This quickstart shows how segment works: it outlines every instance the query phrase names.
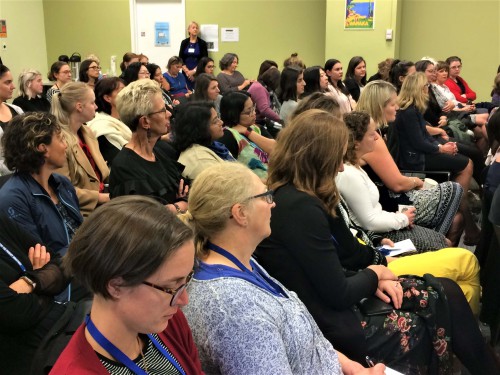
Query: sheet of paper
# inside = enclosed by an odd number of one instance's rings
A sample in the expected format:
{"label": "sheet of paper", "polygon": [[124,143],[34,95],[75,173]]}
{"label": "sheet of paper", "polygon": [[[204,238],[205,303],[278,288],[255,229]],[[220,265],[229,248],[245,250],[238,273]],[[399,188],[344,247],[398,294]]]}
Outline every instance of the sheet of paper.
{"label": "sheet of paper", "polygon": [[405,240],[394,243],[394,247],[392,247],[385,245],[382,247],[380,249],[384,255],[391,256],[396,256],[404,253],[417,251],[416,250],[416,248],[410,238]]}
{"label": "sheet of paper", "polygon": [[386,367],[385,371],[385,375],[404,375],[403,373],[399,372],[388,367]]}

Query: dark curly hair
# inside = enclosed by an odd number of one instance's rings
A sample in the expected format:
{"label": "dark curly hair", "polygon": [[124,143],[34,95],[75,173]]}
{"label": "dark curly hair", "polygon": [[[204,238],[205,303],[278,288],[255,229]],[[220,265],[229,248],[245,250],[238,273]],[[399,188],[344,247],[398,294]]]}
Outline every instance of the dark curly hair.
{"label": "dark curly hair", "polygon": [[45,152],[39,151],[37,147],[41,144],[51,145],[53,134],[60,134],[61,128],[54,115],[43,112],[31,112],[13,117],[2,138],[2,144],[4,151],[4,157],[6,166],[11,170],[23,173],[38,173],[41,167],[45,162]]}
{"label": "dark curly hair", "polygon": [[209,129],[210,128],[211,110],[214,106],[210,102],[192,101],[181,105],[177,107],[175,122],[172,123],[173,139],[173,143],[178,152],[182,152],[194,144],[198,144],[204,146],[210,145],[212,141]]}
{"label": "dark curly hair", "polygon": [[356,142],[361,142],[363,139],[368,129],[370,122],[370,116],[365,112],[358,111],[354,111],[349,113],[344,114],[344,121],[349,132],[348,143],[346,154],[345,153],[344,161],[354,165],[358,164],[358,158],[356,154]]}

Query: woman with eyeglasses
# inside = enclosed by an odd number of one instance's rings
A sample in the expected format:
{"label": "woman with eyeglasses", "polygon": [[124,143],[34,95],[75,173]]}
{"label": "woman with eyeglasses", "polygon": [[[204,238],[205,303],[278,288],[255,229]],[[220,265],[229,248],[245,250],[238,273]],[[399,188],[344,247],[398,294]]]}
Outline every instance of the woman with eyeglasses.
{"label": "woman with eyeglasses", "polygon": [[348,130],[341,120],[326,112],[318,110],[309,110],[297,116],[280,134],[280,138],[271,158],[268,182],[276,202],[271,221],[271,233],[266,232],[255,253],[257,259],[271,275],[297,294],[307,307],[325,336],[340,350],[354,359],[361,361],[370,356],[405,374],[436,374],[450,371],[454,352],[472,374],[498,373],[498,368],[493,355],[488,351],[471,310],[460,288],[452,280],[426,275],[422,278],[396,275],[384,265],[384,259],[377,250],[363,251],[345,223],[338,208],[340,198],[334,177],[343,170],[343,159],[348,139]]}
{"label": "woman with eyeglasses", "polygon": [[205,102],[190,102],[180,106],[176,114],[176,120],[173,126],[173,145],[180,154],[178,162],[185,166],[183,173],[184,178],[188,180],[195,180],[201,172],[212,165],[235,160],[225,145],[216,141],[223,136],[223,123],[212,104]]}
{"label": "woman with eyeglasses", "polygon": [[230,92],[223,96],[220,107],[221,114],[221,118],[225,126],[223,137],[219,139],[228,149],[233,156],[241,163],[245,164],[255,173],[260,177],[265,179],[267,176],[267,166],[269,155],[275,146],[276,142],[266,130],[255,124],[256,115],[255,106],[249,94],[245,92],[237,91],[239,92]]}
{"label": "woman with eyeglasses", "polygon": [[99,64],[96,60],[88,59],[82,62],[80,66],[79,73],[79,81],[85,83],[93,89],[99,78],[100,68]]}
{"label": "woman with eyeglasses", "polygon": [[55,61],[52,65],[50,70],[48,74],[48,79],[51,81],[55,81],[55,84],[47,91],[46,96],[47,99],[51,104],[52,100],[52,96],[60,91],[64,85],[70,82],[72,77],[71,69],[68,63],[63,61]]}
{"label": "woman with eyeglasses", "polygon": [[93,292],[94,296],[91,313],[75,333],[57,361],[51,373],[56,375],[82,373],[105,374],[145,374],[150,373],[173,374],[203,374],[189,326],[181,310],[188,302],[186,287],[191,279],[194,262],[193,232],[160,204],[149,198],[128,196],[117,198],[99,209],[82,226],[73,240],[64,261],[64,268]]}
{"label": "woman with eyeglasses", "polygon": [[204,57],[199,60],[194,77],[196,78],[201,74],[205,73],[211,75],[213,75],[215,66],[214,60],[212,58],[208,57]]}
{"label": "woman with eyeglasses", "polygon": [[124,72],[124,76],[123,78],[126,84],[127,85],[131,83],[132,82],[143,79],[148,79],[150,78],[150,74],[148,69],[147,69],[146,65],[139,62],[136,62],[129,64],[125,71]]}
{"label": "woman with eyeglasses", "polygon": [[194,229],[196,252],[200,264],[189,287],[190,303],[184,310],[198,347],[203,370],[208,374],[263,374],[384,374],[384,365],[366,369],[337,352],[322,334],[311,315],[295,293],[288,290],[265,271],[251,256],[259,242],[270,234],[271,210],[276,206],[273,202],[273,191],[267,189],[260,179],[247,168],[237,163],[222,163],[202,171],[191,188],[188,214],[183,216]]}
{"label": "woman with eyeglasses", "polygon": [[112,171],[110,177],[110,193],[112,198],[124,195],[146,195],[160,200],[169,209],[173,212],[180,212],[188,209],[186,200],[188,188],[182,177],[183,165],[177,162],[177,153],[172,151],[165,141],[159,139],[169,131],[171,113],[167,110],[158,84],[149,79],[135,81],[121,90],[117,97],[116,105],[121,120],[132,130],[132,136],[130,140],[121,150],[113,161]]}

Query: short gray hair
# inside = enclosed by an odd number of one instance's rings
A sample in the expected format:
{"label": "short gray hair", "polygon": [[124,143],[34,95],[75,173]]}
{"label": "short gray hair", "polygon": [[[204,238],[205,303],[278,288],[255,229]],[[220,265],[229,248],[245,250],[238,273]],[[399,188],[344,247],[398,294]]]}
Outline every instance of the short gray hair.
{"label": "short gray hair", "polygon": [[134,133],[137,129],[140,116],[144,116],[153,111],[153,98],[157,95],[161,95],[161,90],[159,85],[156,81],[149,79],[142,79],[131,83],[121,90],[117,97],[116,106],[121,119]]}

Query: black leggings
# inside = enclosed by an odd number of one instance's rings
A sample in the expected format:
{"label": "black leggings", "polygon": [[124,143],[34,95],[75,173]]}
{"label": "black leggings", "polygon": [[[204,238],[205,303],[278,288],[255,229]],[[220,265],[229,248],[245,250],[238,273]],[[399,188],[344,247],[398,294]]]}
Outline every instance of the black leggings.
{"label": "black leggings", "polygon": [[482,336],[477,323],[467,302],[462,291],[455,282],[446,278],[439,278],[448,299],[450,311],[452,346],[453,351],[462,363],[472,375],[491,375],[500,374],[500,368],[497,362]]}

